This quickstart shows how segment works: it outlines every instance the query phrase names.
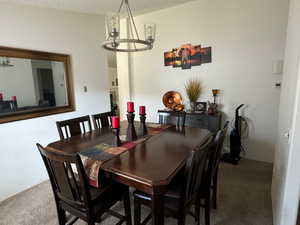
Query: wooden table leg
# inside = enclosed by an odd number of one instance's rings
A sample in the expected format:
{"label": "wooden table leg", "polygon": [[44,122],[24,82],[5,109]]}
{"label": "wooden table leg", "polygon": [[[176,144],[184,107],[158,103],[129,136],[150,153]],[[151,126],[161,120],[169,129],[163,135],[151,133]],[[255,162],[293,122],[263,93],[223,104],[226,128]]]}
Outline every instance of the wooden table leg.
{"label": "wooden table leg", "polygon": [[153,194],[152,197],[152,225],[164,225],[164,199],[163,195],[157,194]]}

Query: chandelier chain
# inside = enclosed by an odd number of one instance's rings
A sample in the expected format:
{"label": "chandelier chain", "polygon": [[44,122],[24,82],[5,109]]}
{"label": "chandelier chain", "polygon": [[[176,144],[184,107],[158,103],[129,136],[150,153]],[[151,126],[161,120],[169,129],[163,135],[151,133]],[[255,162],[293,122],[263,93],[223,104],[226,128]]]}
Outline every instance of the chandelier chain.
{"label": "chandelier chain", "polygon": [[124,4],[125,0],[122,0],[121,4],[118,11],[118,13],[119,15]]}
{"label": "chandelier chain", "polygon": [[[135,29],[135,33],[138,40],[140,40],[139,37],[137,30],[135,26],[135,25],[131,12],[130,8],[128,4],[128,0],[124,0],[126,1],[127,12],[129,20],[128,23],[129,27],[128,25],[128,30],[131,35],[131,39],[132,38],[134,39],[135,37],[133,31],[132,25],[133,25]],[[137,49],[136,44],[134,41],[133,45],[135,50]]]}
{"label": "chandelier chain", "polygon": [[[134,38],[133,29],[132,31],[132,26],[130,25],[129,24],[128,29],[131,34],[132,38]],[[138,49],[136,47],[136,43],[134,42],[133,44],[135,49]],[[130,24],[131,22],[129,19],[128,23]],[[128,45],[129,45],[129,44],[128,43]]]}
{"label": "chandelier chain", "polygon": [[140,40],[139,35],[137,30],[136,25],[134,21],[132,12],[129,6],[129,3],[128,0],[126,6],[130,15],[130,19],[133,25],[136,35],[138,40]]}

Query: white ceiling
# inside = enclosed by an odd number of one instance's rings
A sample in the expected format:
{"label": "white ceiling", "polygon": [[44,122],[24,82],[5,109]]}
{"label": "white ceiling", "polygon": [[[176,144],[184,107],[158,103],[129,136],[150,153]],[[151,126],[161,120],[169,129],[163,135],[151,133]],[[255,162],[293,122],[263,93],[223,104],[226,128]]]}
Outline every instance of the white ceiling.
{"label": "white ceiling", "polygon": [[[0,2],[6,2],[18,4],[28,5],[49,8],[61,9],[79,12],[97,14],[105,14],[111,12],[116,12],[120,4],[121,0],[0,0]],[[129,0],[129,3],[132,9],[134,15],[157,10],[159,9],[166,8],[195,0]]]}

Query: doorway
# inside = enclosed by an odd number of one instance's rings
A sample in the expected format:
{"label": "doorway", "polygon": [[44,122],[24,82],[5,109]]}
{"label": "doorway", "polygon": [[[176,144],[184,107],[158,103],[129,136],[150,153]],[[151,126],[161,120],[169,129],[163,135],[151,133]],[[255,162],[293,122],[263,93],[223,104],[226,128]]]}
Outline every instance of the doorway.
{"label": "doorway", "polygon": [[116,116],[120,116],[119,103],[119,85],[117,69],[117,60],[116,53],[114,52],[107,52],[108,68],[108,73],[109,79],[108,77],[109,82],[110,94],[110,102],[111,110]]}

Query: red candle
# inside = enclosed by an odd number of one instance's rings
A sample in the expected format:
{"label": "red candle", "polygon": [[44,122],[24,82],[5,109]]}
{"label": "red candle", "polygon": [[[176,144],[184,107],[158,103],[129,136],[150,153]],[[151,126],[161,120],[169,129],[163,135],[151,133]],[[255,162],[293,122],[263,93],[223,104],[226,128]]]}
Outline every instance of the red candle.
{"label": "red candle", "polygon": [[3,95],[4,94],[0,93],[0,101],[4,100],[3,99]]}
{"label": "red candle", "polygon": [[120,118],[116,116],[113,116],[112,119],[112,128],[119,128],[120,124]]}
{"label": "red candle", "polygon": [[139,106],[139,115],[145,115],[146,114],[145,107],[146,106]]}
{"label": "red candle", "polygon": [[11,99],[13,101],[17,101],[17,97],[16,96],[12,96]]}
{"label": "red candle", "polygon": [[127,102],[127,112],[131,112],[130,113],[134,112],[134,102]]}

